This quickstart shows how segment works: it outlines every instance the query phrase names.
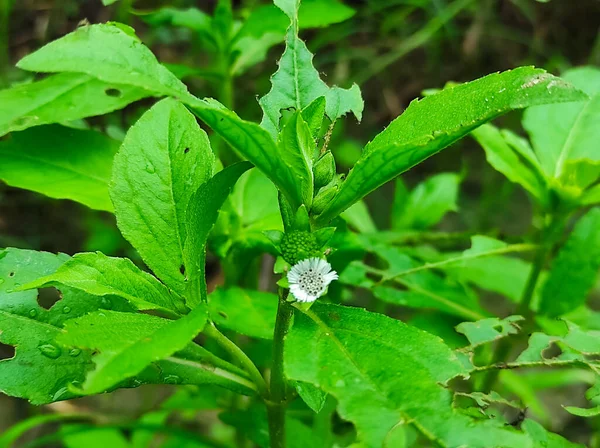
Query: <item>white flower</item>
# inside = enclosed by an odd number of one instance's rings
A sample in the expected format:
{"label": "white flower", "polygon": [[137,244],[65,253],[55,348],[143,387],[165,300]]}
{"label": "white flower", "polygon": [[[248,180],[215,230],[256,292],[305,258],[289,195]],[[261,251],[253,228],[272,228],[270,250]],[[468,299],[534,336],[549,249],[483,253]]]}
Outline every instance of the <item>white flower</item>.
{"label": "white flower", "polygon": [[331,265],[325,260],[316,257],[303,260],[294,265],[289,272],[287,276],[291,292],[297,301],[302,302],[313,302],[324,293],[328,285],[334,280],[338,280],[338,274],[331,269]]}

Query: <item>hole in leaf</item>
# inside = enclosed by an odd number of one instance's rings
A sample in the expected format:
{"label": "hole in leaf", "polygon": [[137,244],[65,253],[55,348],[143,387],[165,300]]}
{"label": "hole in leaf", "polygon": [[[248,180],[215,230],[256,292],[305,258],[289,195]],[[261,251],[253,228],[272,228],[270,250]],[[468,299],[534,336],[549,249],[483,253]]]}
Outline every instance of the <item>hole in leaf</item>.
{"label": "hole in leaf", "polygon": [[0,342],[0,361],[14,358],[16,351],[14,346],[10,345],[4,344]]}
{"label": "hole in leaf", "polygon": [[183,275],[185,275],[185,266],[183,265],[181,265],[179,269],[180,273]]}
{"label": "hole in leaf", "polygon": [[499,333],[502,333],[503,331],[503,326],[499,324],[500,325],[497,325],[493,326],[493,329]]}
{"label": "hole in leaf", "polygon": [[114,97],[120,97],[122,93],[121,90],[114,88],[107,88],[106,90],[105,88],[105,93],[107,96]]}
{"label": "hole in leaf", "polygon": [[191,148],[187,147],[184,149],[184,153],[186,154],[189,153],[190,149]]}
{"label": "hole in leaf", "polygon": [[15,274],[15,272],[9,272],[8,276],[11,277],[13,277]]}
{"label": "hole in leaf", "polygon": [[58,301],[62,299],[62,293],[54,287],[45,287],[47,288],[42,288],[38,290],[37,302],[44,309],[48,310],[54,306]]}
{"label": "hole in leaf", "polygon": [[546,360],[549,360],[557,357],[561,355],[562,351],[558,345],[554,342],[552,342],[549,346],[542,351],[542,358]]}
{"label": "hole in leaf", "polygon": [[228,316],[225,312],[221,311],[219,311],[218,314],[225,319],[229,318],[228,317]]}

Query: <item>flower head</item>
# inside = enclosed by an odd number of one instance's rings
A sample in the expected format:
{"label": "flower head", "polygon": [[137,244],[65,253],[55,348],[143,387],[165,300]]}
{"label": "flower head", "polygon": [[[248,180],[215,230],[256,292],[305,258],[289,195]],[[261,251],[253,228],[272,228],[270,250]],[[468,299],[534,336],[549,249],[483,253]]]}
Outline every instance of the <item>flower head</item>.
{"label": "flower head", "polygon": [[314,257],[314,258],[305,259],[299,262],[292,267],[287,276],[291,292],[297,301],[302,302],[313,302],[324,293],[329,284],[334,280],[338,280],[338,274],[331,269],[331,265],[326,261],[322,259]]}

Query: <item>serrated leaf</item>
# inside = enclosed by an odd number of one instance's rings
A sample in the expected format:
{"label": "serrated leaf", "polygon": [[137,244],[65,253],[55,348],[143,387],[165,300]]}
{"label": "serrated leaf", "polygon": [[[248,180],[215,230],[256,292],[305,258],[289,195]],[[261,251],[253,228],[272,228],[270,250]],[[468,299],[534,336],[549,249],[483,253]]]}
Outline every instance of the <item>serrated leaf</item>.
{"label": "serrated leaf", "polygon": [[208,296],[208,306],[211,319],[217,326],[229,329],[244,335],[265,339],[272,339],[277,311],[278,300],[276,295],[269,293],[233,287],[225,289],[218,288]]}
{"label": "serrated leaf", "polygon": [[528,447],[525,436],[492,420],[476,421],[456,412],[452,407],[450,392],[441,385],[453,377],[464,373],[461,363],[439,338],[384,316],[354,308],[315,303],[309,312],[296,312],[294,324],[286,340],[285,351],[285,371],[291,379],[312,383],[335,397],[339,401],[338,410],[342,418],[352,421],[356,426],[359,440],[367,447],[381,447],[388,433],[397,425],[412,423],[423,435],[443,446],[485,446],[491,440],[502,441],[503,446]]}
{"label": "serrated leaf", "polygon": [[480,125],[512,110],[542,104],[565,101],[584,101],[587,95],[567,83],[541,70],[530,67],[522,67],[509,71],[489,75],[474,81],[446,88],[437,93],[415,101],[379,135],[365,147],[362,156],[350,172],[335,198],[317,219],[321,223],[327,223],[352,204],[388,181],[458,140]]}
{"label": "serrated leaf", "polygon": [[214,159],[206,133],[199,128],[194,117],[183,105],[172,99],[166,99],[159,102],[143,115],[134,126],[130,128],[120,149],[115,158],[110,193],[114,204],[118,227],[123,235],[138,251],[145,262],[166,285],[181,294],[185,291],[185,282],[183,252],[186,236],[185,214],[190,198],[197,188],[211,177]]}
{"label": "serrated leaf", "polygon": [[578,221],[564,246],[560,250],[551,267],[548,278],[543,287],[539,307],[539,312],[545,315],[556,317],[571,311],[585,303],[588,293],[594,285],[600,268],[600,231],[600,210],[596,208],[591,210]]}
{"label": "serrated leaf", "polygon": [[140,310],[156,309],[178,314],[183,313],[187,310],[181,298],[174,294],[154,277],[136,267],[129,259],[109,257],[99,252],[93,253],[80,253],[64,263],[53,273],[22,286],[21,289],[41,288],[51,285],[64,285],[97,296],[119,296],[127,300],[136,308]]}
{"label": "serrated leaf", "polygon": [[[119,345],[113,344],[107,339],[103,341],[96,338],[89,343],[101,344],[106,349],[93,358],[96,368],[87,374],[86,379],[78,392],[86,395],[100,393],[126,379],[141,373],[147,366],[153,362],[159,361],[186,347],[193,338],[204,329],[207,319],[207,311],[205,306],[198,306],[188,314],[176,321],[168,321],[163,325],[155,325],[154,318],[153,323],[149,324],[151,316],[143,318],[148,325],[142,326],[148,331],[142,331],[142,327],[138,327],[137,337],[133,339],[129,345]],[[102,320],[112,318],[106,313],[100,312],[83,317],[79,320],[94,320],[109,331],[111,327],[110,321],[105,326]],[[131,319],[132,315],[123,313],[116,318]],[[77,325],[77,321],[73,321],[72,325]],[[77,343],[75,339],[69,342]],[[110,316],[116,316],[112,312]]]}
{"label": "serrated leaf", "polygon": [[313,55],[309,51],[303,41],[298,38],[295,27],[291,26],[288,30],[286,37],[286,49],[279,63],[279,69],[271,78],[272,88],[259,102],[264,113],[261,126],[268,130],[271,135],[275,140],[280,129],[281,110],[292,108],[300,112],[316,99],[322,96],[326,97],[326,114],[332,122],[351,111],[360,121],[364,105],[358,86],[354,85],[349,89],[342,89],[338,87],[329,88],[320,78],[318,73],[312,64]]}
{"label": "serrated leaf", "polygon": [[562,77],[576,87],[586,92],[591,97],[583,101],[565,104],[552,104],[530,108],[524,115],[523,124],[529,135],[544,172],[550,177],[558,178],[563,174],[567,160],[588,159],[599,162],[600,158],[597,148],[597,142],[600,137],[600,129],[597,124],[600,117],[600,69],[593,67],[581,67],[566,71]]}
{"label": "serrated leaf", "polygon": [[159,63],[153,54],[135,35],[133,30],[125,25],[109,23],[83,26],[61,38],[51,42],[40,49],[26,56],[17,63],[17,67],[25,70],[37,72],[67,72],[84,73],[105,82],[123,84],[138,87],[158,94],[176,96],[188,95],[186,86],[178,80],[175,76]]}
{"label": "serrated leaf", "polygon": [[395,198],[392,213],[392,226],[393,230],[412,229],[425,229],[438,223],[446,213],[457,210],[458,191],[461,180],[459,174],[449,173],[442,173],[431,177],[417,185],[406,198]]}
{"label": "serrated leaf", "polygon": [[94,209],[112,211],[113,207],[108,194],[108,185],[114,156],[117,151],[119,143],[95,131],[80,130],[54,125],[31,129],[13,134],[10,139],[0,141],[0,180],[11,186],[31,190],[53,198],[74,200]]}
{"label": "serrated leaf", "polygon": [[74,73],[63,73],[50,76],[40,81],[18,85],[8,89],[0,91],[0,136],[13,131],[17,131],[44,124],[65,122],[92,116],[100,115],[120,109],[133,102],[152,95],[149,91],[124,84],[118,81],[110,82],[104,82],[86,74]]}
{"label": "serrated leaf", "polygon": [[186,299],[189,307],[193,308],[207,300],[207,290],[205,274],[206,245],[209,233],[217,219],[219,211],[229,194],[235,183],[244,172],[251,168],[251,164],[247,162],[240,162],[224,169],[198,188],[190,199],[186,214],[186,229],[188,237],[183,248],[183,257],[186,268]]}

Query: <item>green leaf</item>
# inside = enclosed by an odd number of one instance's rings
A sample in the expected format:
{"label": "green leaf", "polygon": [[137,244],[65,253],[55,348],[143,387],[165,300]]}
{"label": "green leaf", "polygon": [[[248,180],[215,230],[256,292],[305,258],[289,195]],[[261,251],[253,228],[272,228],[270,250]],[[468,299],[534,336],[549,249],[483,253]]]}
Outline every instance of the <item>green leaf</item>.
{"label": "green leaf", "polygon": [[188,237],[183,250],[183,254],[186,270],[186,286],[188,307],[192,308],[207,300],[207,292],[205,272],[206,245],[209,233],[217,219],[219,211],[229,194],[235,183],[244,172],[252,167],[248,162],[240,162],[224,169],[198,188],[190,198],[187,212],[186,229]]}
{"label": "green leaf", "polygon": [[213,99],[201,100],[191,97],[187,97],[186,102],[191,108],[194,113],[218,134],[237,152],[244,158],[248,159],[272,181],[285,196],[295,210],[302,202],[302,197],[300,196],[294,173],[290,167],[283,162],[278,148],[270,134],[258,125],[254,123],[240,119],[235,113],[229,110]]}
{"label": "green leaf", "polygon": [[277,296],[270,293],[255,291],[235,287],[226,289],[218,288],[208,296],[208,303],[211,320],[218,326],[249,336],[265,339],[272,339],[278,303]]}
{"label": "green leaf", "polygon": [[[471,247],[463,252],[461,262],[444,267],[445,272],[462,282],[474,285],[483,289],[501,294],[516,303],[520,300],[531,269],[531,264],[519,258],[501,255],[503,251],[508,251],[512,248],[504,242],[484,236],[476,235],[471,238]],[[506,278],[511,278],[510,282],[506,282]],[[545,273],[540,277],[545,278]]]}
{"label": "green leaf", "polygon": [[343,212],[341,216],[347,223],[361,233],[376,233],[377,229],[375,224],[364,201],[358,201]]}
{"label": "green leaf", "polygon": [[551,104],[532,108],[526,111],[524,115],[523,124],[529,135],[544,172],[550,177],[558,178],[563,174],[567,161],[581,159],[600,160],[597,149],[597,142],[600,137],[600,130],[597,123],[600,118],[600,69],[593,67],[580,67],[565,72],[563,78],[576,87],[586,92],[591,98],[574,103],[562,104]]}
{"label": "green leaf", "polygon": [[116,3],[116,2],[120,0],[102,0],[103,5],[106,6]]}
{"label": "green leaf", "polygon": [[20,60],[17,65],[20,69],[37,72],[67,72],[84,73],[105,82],[123,84],[138,87],[157,94],[177,96],[188,94],[187,89],[176,77],[157,61],[151,51],[140,42],[132,29],[122,24],[109,23],[83,26],[69,34],[48,44]]}
{"label": "green leaf", "polygon": [[113,175],[110,192],[114,205],[118,225],[123,235],[138,251],[147,265],[170,288],[181,294],[185,289],[183,252],[186,236],[185,214],[190,198],[199,186],[208,180],[212,174],[214,159],[206,133],[199,128],[194,117],[183,105],[172,99],[166,99],[159,102],[143,115],[134,126],[130,128],[122,145],[114,160]]}
{"label": "green leaf", "polygon": [[600,415],[600,405],[592,408],[585,408],[570,406],[564,406],[564,409],[571,414],[576,416],[583,417],[594,417]]}
{"label": "green leaf", "polygon": [[118,296],[128,300],[134,307],[140,310],[155,309],[178,314],[185,313],[187,309],[183,303],[182,299],[174,294],[154,277],[136,267],[129,259],[108,257],[100,252],[94,253],[79,253],[59,267],[54,273],[22,286],[18,290],[46,287],[52,285],[64,285],[97,296]]}
{"label": "green leaf", "polygon": [[106,82],[94,78],[85,74],[71,73],[63,73],[47,77],[40,81],[15,86],[9,89],[0,91],[0,136],[9,132],[21,130],[31,127],[45,124],[66,122],[92,116],[102,115],[122,108],[129,104],[145,97],[151,96],[153,92],[124,84],[120,81]]}
{"label": "green leaf", "polygon": [[490,318],[481,320],[474,322],[466,322],[459,324],[456,328],[457,332],[465,335],[469,341],[470,345],[469,350],[473,349],[478,346],[519,332],[520,328],[517,323],[524,318],[521,316],[510,316],[504,319],[496,318]]}
{"label": "green leaf", "polygon": [[402,115],[396,119],[381,133],[365,147],[361,158],[350,172],[336,197],[318,218],[320,223],[328,222],[355,202],[393,178],[450,145],[482,124],[514,109],[555,102],[584,100],[587,95],[568,84],[542,70],[529,67],[522,67],[507,72],[492,74],[474,81],[446,88],[437,93],[412,102]]}
{"label": "green leaf", "polygon": [[420,183],[413,189],[408,197],[398,202],[395,197],[392,215],[392,226],[393,230],[412,229],[425,229],[435,225],[442,219],[447,212],[457,211],[458,190],[461,179],[458,174],[450,173],[443,173],[431,177]]}
{"label": "green leaf", "polygon": [[347,20],[355,15],[356,11],[338,0],[302,0],[300,4],[299,13],[299,24],[300,28],[316,28],[325,27],[335,23],[339,23]]}
{"label": "green leaf", "polygon": [[454,410],[451,403],[451,393],[442,385],[453,377],[466,373],[459,360],[449,348],[438,338],[385,316],[354,308],[316,303],[308,312],[296,312],[294,324],[286,340],[284,366],[289,378],[314,384],[338,399],[338,411],[341,417],[355,423],[360,443],[370,447],[380,447],[396,425],[412,423],[424,436],[443,446],[486,446],[490,440],[502,440],[503,446],[528,447],[524,436],[498,422],[491,420],[476,421]]}
{"label": "green leaf", "polygon": [[[387,265],[386,269],[375,268],[358,261],[353,261],[341,272],[340,279],[341,283],[367,288],[380,300],[397,305],[414,308],[436,309],[465,319],[476,320],[483,318],[486,314],[479,305],[476,296],[462,285],[454,283],[428,270],[422,268],[420,264],[397,248],[383,245],[365,245],[365,249],[381,258]],[[376,282],[372,280],[374,274],[382,279]],[[411,272],[414,268],[418,272]]]}
{"label": "green leaf", "polygon": [[364,105],[358,86],[354,85],[349,89],[342,89],[338,87],[329,88],[320,78],[319,74],[312,64],[313,55],[309,51],[303,41],[298,38],[295,28],[291,26],[288,30],[286,37],[286,48],[280,61],[278,70],[271,78],[272,88],[259,102],[264,113],[261,124],[271,135],[275,139],[280,129],[281,110],[292,108],[299,112],[321,96],[326,97],[326,114],[332,122],[351,111],[360,121]]}
{"label": "green leaf", "polygon": [[294,383],[294,387],[299,395],[308,407],[318,414],[322,410],[327,398],[327,394],[320,389],[316,387],[309,383],[299,381]]}
{"label": "green leaf", "polygon": [[[100,353],[92,358],[97,368],[87,374],[85,381],[77,392],[86,395],[102,392],[124,380],[140,373],[151,363],[162,360],[185,348],[194,337],[203,330],[207,320],[207,311],[205,306],[198,306],[187,315],[175,321],[167,321],[156,317],[127,313],[100,312],[91,314],[70,322],[66,327],[66,332],[58,338],[64,345],[87,346],[99,349]],[[86,326],[99,326],[107,331],[105,338],[99,338],[97,334],[87,340],[83,338]],[[129,344],[123,344],[123,334],[126,330],[128,337]],[[111,329],[121,336],[110,335]]]}
{"label": "green leaf", "polygon": [[289,168],[295,177],[297,190],[296,195],[302,197],[302,204],[304,204],[309,208],[312,202],[313,196],[313,187],[314,181],[312,165],[313,155],[316,150],[315,144],[309,127],[302,117],[301,111],[296,111],[292,118],[288,121],[279,135],[278,144],[280,156],[282,160]]}
{"label": "green leaf", "polygon": [[88,312],[91,307],[85,295],[74,294],[69,290],[63,290],[63,299],[49,310],[44,309],[37,304],[37,291],[10,292],[14,287],[51,273],[69,258],[68,256],[10,248],[0,252],[0,333],[0,342],[15,347],[15,357],[0,360],[0,391],[8,395],[25,398],[36,404],[45,404],[59,399],[72,398],[73,394],[68,393],[66,387],[72,381],[82,381],[90,364],[90,355],[81,351],[71,354],[69,350],[56,344],[54,340],[64,320]]}
{"label": "green leaf", "polygon": [[[487,123],[471,132],[473,136],[485,151],[487,160],[495,169],[505,175],[511,182],[518,183],[543,204],[547,201],[547,186],[546,181],[536,157],[527,158],[523,157],[516,147],[510,144],[508,140],[509,136],[512,135],[509,131],[502,131]],[[526,141],[522,140],[523,144],[531,151]],[[512,138],[519,138],[515,136]]]}
{"label": "green leaf", "polygon": [[544,427],[534,420],[530,419],[526,419],[522,424],[522,429],[530,438],[533,444],[533,447],[558,448],[583,448],[582,445],[573,443],[556,434],[548,432]]}
{"label": "green leaf", "polygon": [[78,130],[55,125],[36,128],[13,134],[10,139],[0,141],[0,179],[11,186],[31,190],[53,198],[74,200],[94,209],[112,211],[112,206],[108,193],[108,183],[112,167],[113,158],[118,148],[118,142],[94,131]]}
{"label": "green leaf", "polygon": [[578,221],[564,246],[560,250],[550,269],[549,277],[543,287],[539,307],[539,313],[554,317],[559,316],[575,309],[585,303],[588,294],[594,285],[600,268],[600,222],[600,209],[595,208],[591,210]]}

